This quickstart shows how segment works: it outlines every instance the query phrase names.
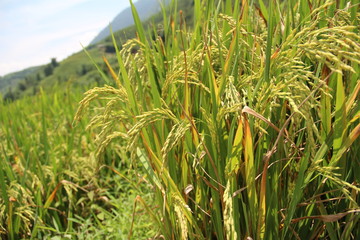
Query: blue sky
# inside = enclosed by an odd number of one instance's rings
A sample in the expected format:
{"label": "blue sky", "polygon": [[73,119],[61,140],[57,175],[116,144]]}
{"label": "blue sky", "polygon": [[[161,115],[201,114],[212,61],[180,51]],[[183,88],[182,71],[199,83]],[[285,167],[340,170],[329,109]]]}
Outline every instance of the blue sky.
{"label": "blue sky", "polygon": [[129,5],[129,0],[0,0],[0,76],[29,67],[48,63],[52,57],[56,57],[59,61],[76,52],[82,49],[80,43],[85,46],[105,27],[111,22],[115,16]]}

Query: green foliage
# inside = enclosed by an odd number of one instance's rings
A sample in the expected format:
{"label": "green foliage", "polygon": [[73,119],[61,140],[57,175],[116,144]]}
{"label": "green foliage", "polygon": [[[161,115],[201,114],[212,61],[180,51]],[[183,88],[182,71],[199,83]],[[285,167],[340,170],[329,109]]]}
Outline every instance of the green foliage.
{"label": "green foliage", "polygon": [[27,88],[25,83],[24,82],[20,82],[18,85],[18,89],[21,91],[25,91],[26,89]]}
{"label": "green foliage", "polygon": [[46,78],[47,77],[53,74],[54,68],[55,67],[51,64],[48,64],[44,69],[44,73]]}
{"label": "green foliage", "polygon": [[54,69],[59,66],[59,64],[56,59],[57,58],[52,58],[50,63],[46,65],[44,69],[44,73],[45,77],[51,76],[54,72]]}
{"label": "green foliage", "polygon": [[19,92],[13,92],[11,88],[10,88],[7,93],[6,92],[2,99],[3,101],[7,102],[11,102],[17,99],[19,94],[17,93]]}
{"label": "green foliage", "polygon": [[14,89],[17,85],[20,82],[24,80],[27,76],[31,75],[35,72],[39,71],[39,67],[32,67],[18,72],[9,74],[2,77],[0,77],[0,92],[4,94],[9,91],[10,88]]}
{"label": "green foliage", "polygon": [[170,239],[356,239],[360,236],[359,217],[359,128],[359,112],[358,97],[359,89],[360,38],[358,34],[359,5],[345,5],[345,1],[314,1],[300,0],[295,4],[291,1],[269,1],[268,6],[259,0],[259,6],[250,1],[206,1],[194,0],[194,27],[190,34],[183,13],[176,10],[177,1],[172,1],[170,14],[163,9],[163,38],[153,38],[151,33],[146,32],[137,15],[136,9],[132,6],[138,37],[129,41],[119,50],[113,36],[119,71],[106,64],[117,87],[106,86],[88,91],[81,102],[75,119],[80,120],[90,103],[96,99],[105,101],[103,109],[92,108],[90,126],[99,128],[98,156],[112,148],[107,146],[112,142],[126,146],[132,166],[142,166],[154,190],[154,203],[137,198],[159,229],[158,237]]}
{"label": "green foliage", "polygon": [[[135,198],[139,193],[150,201],[147,191],[147,184],[143,182],[138,184],[137,189],[130,189],[132,182],[139,178],[119,154],[124,152],[123,147],[114,145],[115,150],[106,152],[103,156],[103,161],[101,165],[94,156],[95,148],[93,142],[96,131],[85,131],[86,118],[82,124],[76,127],[72,126],[76,105],[81,97],[81,91],[74,89],[64,90],[57,88],[50,94],[43,92],[34,96],[23,98],[11,103],[0,103],[0,239],[47,239],[51,237],[65,239],[89,239],[89,235],[96,239],[104,239],[108,237],[118,239],[126,238],[132,229],[134,236],[150,234],[147,217],[137,209],[134,213],[141,220],[132,226],[127,224],[132,217]],[[117,224],[122,221],[123,227]]]}
{"label": "green foliage", "polygon": [[[30,74],[21,75],[0,101],[0,238],[5,239],[143,239],[150,238],[183,239],[356,239],[360,236],[359,215],[360,150],[358,97],[360,89],[359,73],[360,67],[359,7],[354,0],[347,5],[346,1],[242,1],[238,0],[220,1],[173,1],[169,8],[163,8],[162,13],[143,25],[139,20],[136,9],[132,6],[137,32],[128,28],[135,38],[118,45],[124,40],[115,33],[109,42],[87,48],[59,63],[52,59],[53,74],[46,77],[42,74],[46,66],[39,67]],[[106,80],[108,85],[91,89],[82,97],[80,87],[95,85]],[[82,98],[80,105],[75,116],[76,103]],[[16,89],[20,82],[24,85],[21,92]],[[86,55],[90,56],[94,65],[90,65]],[[7,100],[26,96],[14,102]]]}
{"label": "green foliage", "polygon": [[[47,92],[52,91],[53,86],[57,85],[63,90],[68,87],[72,86],[76,88],[88,88],[98,84],[100,81],[95,67],[90,63],[86,55],[83,51],[75,54],[67,58],[59,63],[55,58],[52,58],[49,64],[44,65],[8,75],[1,79],[0,80],[0,90],[3,94],[3,99],[7,101],[12,101],[27,96],[32,96],[37,93],[41,87]],[[94,46],[89,50],[97,63],[102,65],[105,68],[102,58],[104,54],[108,58],[110,62],[114,63],[115,57],[113,50],[113,46],[106,44],[101,44],[98,46]]]}
{"label": "green foliage", "polygon": [[59,66],[59,64],[56,59],[57,58],[51,58],[51,60],[50,65],[54,68],[58,66]]}

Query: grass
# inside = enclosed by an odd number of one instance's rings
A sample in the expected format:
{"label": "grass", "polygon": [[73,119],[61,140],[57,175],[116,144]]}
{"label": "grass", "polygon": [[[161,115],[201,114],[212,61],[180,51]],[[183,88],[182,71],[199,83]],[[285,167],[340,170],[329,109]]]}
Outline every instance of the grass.
{"label": "grass", "polygon": [[[360,88],[359,74],[360,70],[359,4],[355,1],[268,1],[194,1],[194,26],[185,21],[186,12],[178,11],[177,1],[172,0],[169,11],[163,10],[163,35],[155,38],[156,28],[146,32],[132,6],[138,36],[119,47],[116,37],[112,38],[116,53],[116,63],[106,57],[97,68],[107,85],[91,89],[81,98],[80,91],[70,88],[44,93],[7,104],[1,103],[0,120],[1,160],[0,179],[0,234],[3,239],[105,239],[142,239],[146,238],[185,239],[358,239],[360,235],[359,218],[359,178],[360,132],[358,96]],[[75,103],[81,99],[77,112]]]}
{"label": "grass", "polygon": [[266,5],[260,0],[259,5],[252,1],[196,1],[194,5],[195,24],[190,32],[180,12],[176,12],[176,1],[171,2],[174,10],[170,18],[164,11],[164,41],[161,37],[153,40],[144,30],[133,7],[138,37],[117,50],[119,73],[115,73],[109,65],[115,83],[114,87],[107,86],[90,90],[80,104],[76,119],[79,120],[93,99],[107,99],[107,107],[102,111],[94,112],[93,122],[105,133],[98,145],[100,154],[109,142],[126,144],[133,165],[142,164],[155,190],[156,208],[143,201],[138,200],[157,224],[164,239],[243,239],[247,237],[254,239],[356,239],[359,235],[359,187],[358,183],[359,149],[359,107],[357,103],[359,88],[359,65],[358,4],[354,1],[347,3],[343,1],[271,1]]}
{"label": "grass", "polygon": [[[1,161],[0,174],[1,182],[0,187],[0,235],[2,239],[102,239],[106,237],[118,239],[127,238],[131,228],[127,219],[131,219],[133,212],[133,203],[136,196],[141,193],[145,199],[149,199],[146,182],[139,182],[137,188],[133,189],[132,181],[137,181],[140,173],[135,174],[121,158],[119,154],[123,151],[121,146],[115,146],[113,151],[109,150],[103,156],[103,160],[100,164],[95,157],[94,137],[97,132],[84,130],[87,120],[73,128],[72,123],[77,103],[81,97],[81,91],[70,88],[66,90],[57,88],[52,90],[50,94],[43,92],[38,95],[21,99],[11,103],[0,103],[1,112],[0,117],[0,157]],[[139,220],[133,228],[134,236],[147,236],[151,228],[147,224],[147,218],[137,211],[133,213],[139,216]],[[119,223],[123,223],[121,227],[117,227]]]}

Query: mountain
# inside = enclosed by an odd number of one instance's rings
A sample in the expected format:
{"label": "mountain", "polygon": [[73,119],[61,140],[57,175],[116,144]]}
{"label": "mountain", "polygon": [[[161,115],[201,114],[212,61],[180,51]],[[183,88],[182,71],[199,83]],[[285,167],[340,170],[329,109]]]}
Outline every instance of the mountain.
{"label": "mountain", "polygon": [[17,85],[18,84],[25,79],[25,77],[38,71],[40,67],[41,66],[35,66],[37,67],[32,67],[16,72],[8,74],[4,76],[0,76],[0,93],[4,94],[6,92],[11,88],[15,88]]}
{"label": "mountain", "polygon": [[[159,0],[138,0],[134,4],[138,12],[139,16],[142,21],[146,20],[161,10],[161,6],[160,5]],[[130,26],[134,24],[131,8],[132,7],[128,7],[117,15],[114,19],[110,24],[112,28],[113,32],[123,29]],[[108,25],[91,41],[90,45],[98,43],[105,38],[110,35],[110,30]],[[165,0],[164,2],[169,2],[169,0]]]}
{"label": "mountain", "polygon": [[[80,51],[59,62],[54,58],[47,64],[40,66],[30,68],[0,77],[0,98],[7,101],[12,101],[27,96],[31,96],[39,92],[40,88],[46,91],[52,91],[53,88],[60,89],[71,87],[87,88],[95,85],[101,82],[102,79],[93,63],[85,53],[84,51]],[[104,43],[87,50],[92,57],[92,59],[106,74],[108,70],[102,58],[106,57],[108,61],[116,70],[116,56],[111,43]]]}
{"label": "mountain", "polygon": [[[77,52],[58,63],[54,57],[48,64],[30,68],[14,73],[8,74],[0,78],[0,99],[11,101],[27,96],[31,96],[39,92],[40,88],[46,91],[52,91],[52,89],[71,88],[81,88],[86,89],[92,86],[100,84],[104,81],[93,63],[96,62],[97,66],[111,79],[108,68],[104,62],[103,57],[104,55],[115,71],[118,71],[117,59],[113,45],[111,36],[107,36],[102,40],[95,44],[90,45],[86,48],[92,59],[91,61],[84,51]],[[193,16],[193,0],[178,0],[178,9],[183,11],[187,26],[192,26],[194,21]],[[114,30],[115,39],[118,41],[118,47],[128,39],[136,37],[136,27],[133,25],[119,30]],[[143,21],[144,30],[148,33],[149,40],[152,36],[153,32],[153,26],[157,26],[162,23],[163,14],[160,11]],[[139,16],[143,16],[144,9],[149,8],[152,2],[154,7],[154,2],[159,0],[140,0],[135,3]],[[169,2],[169,0],[163,0],[161,1]],[[132,19],[132,13],[129,17]]]}

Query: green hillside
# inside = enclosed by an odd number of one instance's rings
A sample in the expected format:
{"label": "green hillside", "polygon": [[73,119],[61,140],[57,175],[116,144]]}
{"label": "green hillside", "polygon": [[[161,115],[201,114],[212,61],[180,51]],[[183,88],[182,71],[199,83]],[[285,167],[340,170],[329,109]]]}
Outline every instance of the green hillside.
{"label": "green hillside", "polygon": [[[103,81],[93,62],[83,50],[72,55],[60,62],[56,62],[56,58],[52,59],[52,62],[46,65],[31,68],[18,72],[6,75],[0,79],[0,91],[4,100],[8,100],[12,101],[26,96],[30,96],[38,93],[40,88],[49,91],[56,85],[62,88],[69,87],[78,87],[85,89],[98,84]],[[106,65],[102,57],[106,57],[108,61],[112,66],[116,62],[116,58],[112,42],[111,35],[95,45],[91,45],[86,48],[93,59],[106,74],[108,73]],[[149,34],[149,38],[154,38],[158,35],[162,35],[162,13],[158,13],[143,23],[145,28]],[[128,40],[136,37],[136,30],[135,26],[131,26],[113,33],[118,42],[119,47]],[[192,0],[179,1],[178,9],[183,10],[190,27],[192,25],[192,6],[193,8]],[[167,11],[171,11],[169,8]]]}
{"label": "green hillside", "polygon": [[[100,77],[94,65],[84,51],[82,51],[72,55],[59,63],[54,59],[49,64],[32,68],[29,70],[4,76],[0,81],[3,85],[2,91],[4,100],[15,100],[27,96],[38,94],[40,87],[49,92],[56,84],[61,88],[72,86],[70,87],[80,87],[83,89],[93,85],[99,83]],[[96,63],[105,69],[105,64],[102,57],[108,58],[109,62],[113,62],[115,57],[113,47],[105,44],[101,44],[92,48],[88,51],[91,55]]]}
{"label": "green hillside", "polygon": [[15,89],[20,82],[25,80],[24,79],[28,76],[31,75],[35,72],[38,72],[40,67],[31,67],[29,68],[18,72],[12,73],[2,77],[0,75],[0,93],[4,94],[5,93],[10,89],[8,88],[13,88]]}

